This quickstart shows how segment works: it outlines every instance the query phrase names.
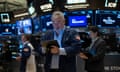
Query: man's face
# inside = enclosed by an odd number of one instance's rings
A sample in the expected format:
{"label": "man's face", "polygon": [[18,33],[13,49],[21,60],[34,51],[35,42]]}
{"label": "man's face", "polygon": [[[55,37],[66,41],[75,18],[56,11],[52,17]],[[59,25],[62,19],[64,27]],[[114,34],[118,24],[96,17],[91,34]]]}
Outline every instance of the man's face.
{"label": "man's face", "polygon": [[52,20],[53,24],[53,28],[57,30],[64,28],[65,20],[61,18],[53,18]]}
{"label": "man's face", "polygon": [[26,40],[25,36],[22,36],[21,38],[22,42],[25,42]]}
{"label": "man's face", "polygon": [[89,34],[90,38],[94,39],[95,38],[97,37],[97,32],[95,32],[89,31]]}

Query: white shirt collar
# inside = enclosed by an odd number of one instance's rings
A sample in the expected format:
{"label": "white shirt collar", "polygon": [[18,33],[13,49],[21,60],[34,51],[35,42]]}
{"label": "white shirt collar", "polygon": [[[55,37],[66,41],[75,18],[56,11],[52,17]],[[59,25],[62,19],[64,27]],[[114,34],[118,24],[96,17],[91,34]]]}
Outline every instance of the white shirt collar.
{"label": "white shirt collar", "polygon": [[93,42],[94,42],[100,37],[95,37],[97,38],[93,38],[92,41]]}

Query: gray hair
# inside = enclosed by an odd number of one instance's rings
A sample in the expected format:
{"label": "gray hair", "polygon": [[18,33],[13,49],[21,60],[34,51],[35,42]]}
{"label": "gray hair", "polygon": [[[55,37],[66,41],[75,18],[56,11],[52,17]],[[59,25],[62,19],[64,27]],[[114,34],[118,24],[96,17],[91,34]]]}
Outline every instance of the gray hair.
{"label": "gray hair", "polygon": [[57,18],[61,18],[65,20],[63,12],[59,11],[55,11],[54,13],[53,11],[52,18],[50,19]]}

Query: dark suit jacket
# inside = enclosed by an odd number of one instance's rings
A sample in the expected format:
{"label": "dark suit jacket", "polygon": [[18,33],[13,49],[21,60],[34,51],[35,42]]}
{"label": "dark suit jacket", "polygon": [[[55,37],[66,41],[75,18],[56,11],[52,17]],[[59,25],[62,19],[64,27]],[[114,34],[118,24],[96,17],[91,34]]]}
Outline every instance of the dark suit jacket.
{"label": "dark suit jacket", "polygon": [[[76,31],[68,29],[65,29],[63,34],[61,44],[62,44],[62,48],[64,48],[67,54],[66,56],[62,55],[60,55],[59,64],[59,66],[60,72],[76,72],[76,54],[79,53],[80,49],[80,42],[77,38],[76,40],[76,35],[78,35],[78,33]],[[45,33],[42,37],[42,41],[45,40],[54,40],[54,31],[49,31]],[[51,60],[52,53],[51,55],[49,52],[46,54],[46,58],[45,67],[46,72],[49,72]]]}
{"label": "dark suit jacket", "polygon": [[[21,51],[22,56],[20,66],[20,72],[25,72],[26,70],[26,64],[28,59],[31,54],[31,50],[30,45],[29,47],[27,42],[24,46],[23,44],[22,53]],[[25,49],[25,48],[29,50],[27,52],[23,50]]]}
{"label": "dark suit jacket", "polygon": [[95,42],[92,47],[93,50],[95,50],[95,55],[91,56],[88,56],[88,60],[86,60],[85,70],[86,69],[88,71],[102,71],[100,72],[104,71],[104,58],[106,46],[106,44],[104,40],[100,38],[98,38]]}

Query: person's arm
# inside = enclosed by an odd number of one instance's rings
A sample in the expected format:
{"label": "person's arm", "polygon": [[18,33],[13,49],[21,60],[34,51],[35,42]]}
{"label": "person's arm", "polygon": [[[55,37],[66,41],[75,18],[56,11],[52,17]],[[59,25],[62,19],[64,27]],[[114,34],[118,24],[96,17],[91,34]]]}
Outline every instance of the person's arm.
{"label": "person's arm", "polygon": [[90,57],[88,57],[89,61],[96,61],[100,59],[103,59],[104,55],[105,55],[106,45],[105,41],[101,41],[98,45],[99,46],[95,46],[97,47],[96,50],[96,54]]}
{"label": "person's arm", "polygon": [[45,33],[42,33],[40,40],[40,44],[39,51],[38,51],[40,55],[45,55],[45,54],[47,50],[45,47],[42,47],[41,42],[44,41],[48,40],[48,34],[49,36],[51,32],[49,31]]}
{"label": "person's arm", "polygon": [[64,42],[67,43],[65,45],[67,46],[63,48],[65,49],[61,49],[63,52],[64,55],[66,51],[66,55],[75,55],[80,52],[81,46],[80,38],[77,32],[75,31],[70,31],[70,34],[66,37],[68,37],[68,40]]}
{"label": "person's arm", "polygon": [[85,60],[88,59],[88,55],[87,57],[84,53],[80,52],[79,57],[80,55],[80,58]]}
{"label": "person's arm", "polygon": [[67,55],[65,49],[63,48],[59,48],[56,46],[51,46],[51,48],[50,52],[53,54],[63,55]]}
{"label": "person's arm", "polygon": [[65,55],[75,55],[80,52],[80,48],[81,44],[80,46],[81,42],[80,44],[80,38],[78,34],[76,33],[78,32],[72,31],[68,34],[70,35],[66,34],[69,35],[65,37],[68,37],[64,40],[62,41],[65,43],[62,43],[66,46],[62,48],[58,48],[57,46],[51,46],[51,52],[52,54]]}
{"label": "person's arm", "polygon": [[27,60],[31,54],[31,52],[30,48],[26,47],[27,48],[24,48],[20,56],[19,56],[14,59],[18,60],[16,61]]}
{"label": "person's arm", "polygon": [[31,49],[29,47],[25,47],[22,52],[22,59],[28,59],[31,54]]}

